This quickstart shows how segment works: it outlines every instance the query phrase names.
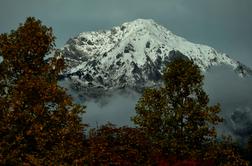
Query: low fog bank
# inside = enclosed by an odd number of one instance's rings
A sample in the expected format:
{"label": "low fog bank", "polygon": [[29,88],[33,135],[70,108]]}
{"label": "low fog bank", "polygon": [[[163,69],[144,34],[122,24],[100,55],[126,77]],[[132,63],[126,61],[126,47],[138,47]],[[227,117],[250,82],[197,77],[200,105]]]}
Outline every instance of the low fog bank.
{"label": "low fog bank", "polygon": [[[236,139],[240,141],[246,141],[247,137],[252,133],[252,89],[252,77],[240,78],[230,67],[226,66],[218,66],[211,69],[205,73],[204,88],[209,96],[210,100],[210,106],[220,102],[222,111],[221,111],[220,115],[225,119],[223,123],[217,127],[220,134],[224,134],[223,133],[231,135]],[[95,100],[91,100],[84,102],[75,92],[67,90],[73,97],[76,102],[87,106],[85,115],[83,113],[83,122],[88,123],[92,128],[99,126],[108,122],[108,121],[117,125],[120,126],[126,125],[133,126],[133,124],[130,119],[135,113],[135,106],[138,100],[141,95],[131,90],[119,91],[115,92],[109,96],[100,98]],[[59,83],[68,89],[69,87],[69,83],[65,82]]]}
{"label": "low fog bank", "polygon": [[[131,122],[130,118],[135,115],[135,106],[137,101],[140,96],[140,95],[130,90],[131,94],[127,93],[130,91],[124,93],[123,95],[121,92],[116,92],[111,96],[107,98],[103,98],[98,101],[92,100],[88,102],[87,101],[86,107],[87,105],[87,110],[86,114],[83,115],[83,121],[89,123],[90,127],[95,127],[99,126],[108,122],[110,122],[117,125],[118,126],[131,126],[135,125]],[[105,104],[103,103],[106,102]]]}
{"label": "low fog bank", "polygon": [[222,111],[221,111],[220,115],[225,119],[223,124],[218,127],[218,131],[221,133],[226,133],[232,135],[236,139],[237,139],[243,143],[247,140],[248,136],[252,134],[252,109],[251,111],[252,105],[252,76],[243,78],[239,77],[237,73],[233,72],[231,68],[227,66],[219,66],[211,69],[205,73],[205,83],[204,87],[207,92],[209,96],[211,105],[218,103],[220,103]]}
{"label": "low fog bank", "polygon": [[135,107],[136,103],[140,96],[141,95],[131,90],[128,90],[123,92],[121,91],[117,91],[111,96],[107,97],[103,97],[98,100],[91,100],[86,103],[87,108],[86,111],[87,111],[83,116],[83,122],[88,123],[91,128],[96,127],[108,123],[106,122],[110,122],[117,125],[118,126],[133,126],[135,125],[131,122],[130,118],[135,115]]}
{"label": "low fog bank", "polygon": [[76,103],[87,106],[86,107],[86,113],[83,114],[82,117],[83,122],[88,124],[90,129],[91,128],[95,128],[99,126],[103,125],[109,122],[117,125],[118,126],[133,126],[135,125],[131,122],[130,118],[135,115],[135,106],[138,100],[141,95],[138,93],[134,91],[129,89],[123,90],[119,90],[115,91],[108,95],[95,99],[90,99],[86,100],[82,97],[81,92],[77,92],[73,90],[71,90],[70,82],[67,80],[63,81],[59,81],[59,85],[67,89],[68,94],[70,94]]}

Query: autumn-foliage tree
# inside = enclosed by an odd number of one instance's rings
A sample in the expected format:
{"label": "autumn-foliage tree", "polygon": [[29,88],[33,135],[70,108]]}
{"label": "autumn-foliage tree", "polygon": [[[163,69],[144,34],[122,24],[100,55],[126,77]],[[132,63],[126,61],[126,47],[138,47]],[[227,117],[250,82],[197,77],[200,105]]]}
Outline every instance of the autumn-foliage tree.
{"label": "autumn-foliage tree", "polygon": [[85,161],[90,165],[151,165],[156,164],[156,157],[161,151],[153,145],[146,137],[143,131],[138,128],[122,127],[117,128],[116,126],[109,123],[109,124],[104,125],[99,128],[91,130],[88,139],[88,145],[89,149],[85,157]]}
{"label": "autumn-foliage tree", "polygon": [[214,127],[210,127],[210,124],[217,124],[222,120],[217,114],[220,110],[219,106],[217,105],[210,107],[208,105],[208,97],[202,88],[203,80],[203,75],[201,75],[199,68],[190,61],[181,59],[177,59],[170,63],[164,73],[163,80],[164,78],[164,86],[159,89],[147,89],[137,104],[136,109],[137,114],[133,119],[133,121],[145,130],[154,141],[157,141],[165,151],[176,156],[180,159],[189,158],[195,158],[201,155],[203,150],[207,148],[216,134]]}
{"label": "autumn-foliage tree", "polygon": [[163,150],[164,155],[168,157],[175,157],[179,160],[185,160],[189,159],[198,160],[214,160],[218,157],[208,152],[214,149],[209,147],[216,147],[216,131],[213,125],[216,125],[223,120],[218,115],[220,108],[218,104],[213,106],[208,106],[209,99],[203,88],[203,76],[200,71],[199,67],[189,60],[181,59],[176,59],[168,64],[163,76],[164,86],[157,89],[146,89],[143,95],[138,102],[136,106],[136,116],[132,117],[133,122],[143,129],[148,137]]}
{"label": "autumn-foliage tree", "polygon": [[243,155],[246,159],[250,161],[251,164],[252,162],[252,135],[250,135],[247,141],[247,145],[246,143],[245,147],[242,147]]}
{"label": "autumn-foliage tree", "polygon": [[45,56],[51,53],[54,47],[55,36],[53,36],[52,29],[42,25],[41,21],[29,16],[24,24],[21,24],[16,30],[0,35],[0,53],[3,59],[0,65],[0,165],[15,165],[30,164],[38,165],[63,164],[74,164],[82,154],[82,146],[84,125],[80,122],[79,114],[84,112],[84,108],[74,104],[69,96],[65,92],[65,90],[57,85],[58,74],[63,70],[64,66],[63,58],[56,53],[54,57],[49,61],[45,61]]}
{"label": "autumn-foliage tree", "polygon": [[248,166],[249,164],[249,162],[243,158],[246,157],[241,155],[239,148],[240,148],[238,144],[234,142],[230,136],[224,136],[221,138],[219,138],[219,140],[215,142],[215,143],[211,148],[210,146],[210,151],[207,153],[214,158],[215,158],[215,165],[228,166]]}

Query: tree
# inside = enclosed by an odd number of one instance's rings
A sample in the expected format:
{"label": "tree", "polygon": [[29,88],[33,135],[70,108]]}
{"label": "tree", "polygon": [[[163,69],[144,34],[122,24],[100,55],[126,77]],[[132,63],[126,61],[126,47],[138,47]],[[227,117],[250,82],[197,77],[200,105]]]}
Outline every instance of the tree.
{"label": "tree", "polygon": [[233,142],[232,138],[229,136],[223,136],[222,138],[218,138],[219,140],[215,142],[215,143],[210,149],[208,153],[209,157],[214,158],[215,158],[215,165],[228,166],[248,166],[249,164],[249,162],[242,158],[244,158],[239,150],[239,148],[240,148],[238,144]]}
{"label": "tree", "polygon": [[136,106],[136,115],[132,119],[135,124],[139,125],[151,141],[162,149],[163,155],[167,157],[168,161],[172,158],[172,163],[176,165],[184,164],[213,165],[213,163],[216,165],[248,165],[248,162],[242,159],[237,151],[233,142],[229,137],[221,139],[217,138],[216,130],[214,126],[223,121],[222,118],[218,116],[220,109],[220,105],[208,106],[209,99],[203,88],[203,76],[200,71],[199,67],[195,65],[192,61],[183,59],[176,59],[170,63],[169,63],[163,74],[164,86],[158,89],[146,89],[143,95],[139,100]]}
{"label": "tree", "polygon": [[12,30],[9,34],[0,34],[0,54],[4,58],[0,65],[0,165],[8,164],[12,165],[33,164],[37,165],[62,164],[69,165],[76,161],[82,154],[82,144],[85,124],[81,124],[80,113],[84,113],[84,108],[73,103],[71,98],[66,94],[65,90],[57,85],[58,74],[64,69],[64,60],[57,52],[50,61],[45,61],[45,56],[51,53],[54,47],[54,43],[55,37],[53,36],[52,29],[42,25],[41,21],[29,16],[24,24],[20,24],[16,31]]}
{"label": "tree", "polygon": [[250,135],[247,141],[247,143],[243,150],[245,151],[243,156],[248,160],[249,160],[251,164],[252,162],[252,135]]}
{"label": "tree", "polygon": [[88,139],[88,143],[89,151],[86,153],[85,160],[89,165],[155,165],[155,158],[159,153],[159,149],[155,148],[149,140],[145,136],[141,129],[137,128],[131,128],[126,126],[117,128],[115,125],[109,123],[96,129],[91,129]]}
{"label": "tree", "polygon": [[220,111],[220,105],[208,106],[209,99],[202,86],[203,84],[203,77],[198,66],[194,65],[192,61],[181,59],[176,59],[169,64],[164,72],[163,78],[164,80],[164,86],[158,89],[146,89],[143,95],[138,102],[136,106],[136,116],[132,118],[133,122],[143,128],[151,139],[158,144],[164,151],[170,155],[174,155],[179,159],[189,159],[187,158],[196,159],[201,159],[205,156],[203,152],[208,148],[216,137],[216,132],[214,126],[223,120],[217,115]]}

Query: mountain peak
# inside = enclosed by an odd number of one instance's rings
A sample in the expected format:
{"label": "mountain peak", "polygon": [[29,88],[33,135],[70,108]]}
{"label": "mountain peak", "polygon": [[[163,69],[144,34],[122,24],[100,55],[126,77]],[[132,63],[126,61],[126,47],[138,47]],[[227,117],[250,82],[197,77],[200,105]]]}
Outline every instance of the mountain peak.
{"label": "mountain peak", "polygon": [[121,25],[122,26],[124,26],[132,29],[136,29],[143,28],[143,29],[152,28],[159,26],[154,20],[150,19],[137,19],[135,20],[134,20],[130,22],[126,22]]}
{"label": "mountain peak", "polygon": [[224,64],[231,66],[240,74],[244,76],[252,73],[249,68],[230,58],[225,54],[217,52],[216,50],[208,46],[190,42],[185,39],[174,34],[161,25],[159,25],[152,20],[138,19],[131,22],[127,22],[119,26],[114,27],[109,30],[94,32],[84,32],[75,37],[68,40],[62,51],[67,63],[69,66],[64,75],[69,78],[76,89],[84,89],[86,94],[93,93],[94,97],[98,95],[97,92],[109,91],[126,87],[141,91],[144,88],[150,86],[159,86],[161,83],[161,78],[162,72],[165,67],[173,58],[182,57],[192,60],[201,68],[202,72],[215,65]]}
{"label": "mountain peak", "polygon": [[130,22],[126,22],[121,25],[125,25],[128,24],[135,25],[146,25],[144,26],[148,25],[152,25],[156,23],[155,22],[153,19],[143,19],[139,18],[139,19],[134,20]]}

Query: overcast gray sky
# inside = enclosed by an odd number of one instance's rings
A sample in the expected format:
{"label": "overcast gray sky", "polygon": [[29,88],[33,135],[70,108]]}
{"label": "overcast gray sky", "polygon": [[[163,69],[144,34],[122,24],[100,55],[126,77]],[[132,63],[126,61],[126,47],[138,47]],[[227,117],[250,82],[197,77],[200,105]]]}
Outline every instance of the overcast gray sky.
{"label": "overcast gray sky", "polygon": [[154,19],[155,21],[164,26],[176,34],[194,42],[210,45],[220,51],[228,54],[233,58],[242,62],[251,67],[252,67],[252,7],[252,0],[0,0],[0,33],[7,32],[17,27],[19,23],[23,22],[27,16],[34,16],[42,20],[44,24],[53,27],[57,39],[56,43],[58,47],[62,47],[65,42],[71,37],[76,35],[81,32],[102,29],[108,29],[115,25],[119,25],[126,21],[131,21],[138,18]]}
{"label": "overcast gray sky", "polygon": [[[34,16],[39,19],[45,24],[52,27],[57,38],[56,43],[58,48],[62,47],[67,40],[81,32],[94,30],[109,29],[113,26],[119,25],[127,21],[132,21],[138,18],[152,19],[167,28],[174,33],[187,39],[194,42],[208,45],[213,47],[219,51],[227,53],[230,57],[252,67],[252,0],[0,0],[0,33],[7,32],[17,27],[19,23],[24,22],[26,17],[30,16]],[[249,122],[242,120],[243,129],[251,126],[252,116],[252,97],[251,78],[240,79],[235,75],[228,72],[229,70],[215,69],[207,75],[205,86],[210,96],[212,103],[220,102],[224,111],[222,112],[229,115],[236,110],[244,110],[243,112],[248,118]],[[121,124],[125,124],[129,123],[129,116],[134,114],[134,106],[139,95],[134,95],[129,97],[116,94],[110,98],[110,105],[106,105],[102,107],[93,102],[87,103],[87,113],[84,119],[94,125],[95,121],[99,123],[109,120],[115,123]],[[231,126],[230,130],[234,130]]]}

